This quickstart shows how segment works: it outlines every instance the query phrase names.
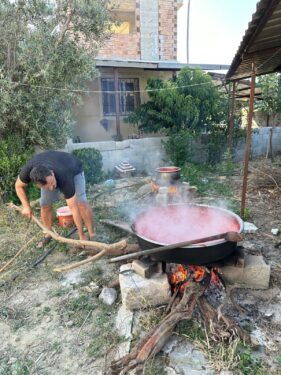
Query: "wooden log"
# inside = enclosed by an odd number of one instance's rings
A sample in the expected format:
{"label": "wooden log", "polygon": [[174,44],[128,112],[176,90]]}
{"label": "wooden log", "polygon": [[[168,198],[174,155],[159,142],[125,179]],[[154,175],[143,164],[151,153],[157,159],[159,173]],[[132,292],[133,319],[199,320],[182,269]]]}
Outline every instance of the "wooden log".
{"label": "wooden log", "polygon": [[[136,244],[126,244],[128,245],[123,247],[125,248],[117,248],[109,249],[107,253],[107,255],[116,256],[128,254],[138,252],[136,251],[141,251],[141,248]],[[98,253],[99,251],[99,250],[91,248],[85,247],[85,249],[82,249],[87,253],[93,255]],[[79,250],[80,252],[80,249]]]}
{"label": "wooden log", "polygon": [[[126,247],[127,243],[124,239],[116,243],[112,244],[107,244],[94,241],[78,240],[63,237],[57,234],[52,230],[50,230],[43,225],[33,214],[31,218],[43,231],[43,232],[49,235],[54,239],[60,242],[78,246],[87,246],[101,251],[104,250],[111,250],[118,249]],[[9,207],[21,212],[21,208],[11,203]]]}
{"label": "wooden log", "polygon": [[53,271],[56,272],[65,272],[81,266],[86,264],[90,262],[93,262],[97,260],[103,256],[106,255],[107,251],[108,250],[102,250],[97,254],[82,261],[73,263],[69,265],[61,267],[54,268]]}
{"label": "wooden log", "polygon": [[156,355],[161,349],[174,330],[176,324],[183,320],[187,320],[191,319],[194,307],[200,296],[204,293],[205,287],[198,283],[194,283],[190,282],[186,287],[182,298],[178,305],[154,328],[137,344],[129,354],[116,361],[111,363],[110,374],[127,374],[129,370],[137,367],[141,369],[144,363],[150,358]]}
{"label": "wooden log", "polygon": [[[201,297],[198,302],[199,308],[202,315],[207,325],[211,324],[212,330],[213,335],[219,340],[224,339],[222,338],[227,338],[231,335],[235,334],[243,341],[249,344],[253,344],[250,335],[245,331],[232,319],[222,314],[217,310],[207,301],[205,297]],[[224,328],[220,322],[224,323],[225,327]]]}

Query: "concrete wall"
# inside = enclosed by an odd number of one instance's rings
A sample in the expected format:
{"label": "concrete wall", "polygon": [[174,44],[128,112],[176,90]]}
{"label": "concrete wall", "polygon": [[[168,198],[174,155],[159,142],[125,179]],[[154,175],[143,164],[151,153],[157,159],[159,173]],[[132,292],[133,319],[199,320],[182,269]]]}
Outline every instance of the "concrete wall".
{"label": "concrete wall", "polygon": [[142,0],[140,3],[140,20],[141,40],[140,44],[141,48],[141,60],[159,60],[159,47],[158,32],[159,34],[158,25],[158,1],[156,0],[152,1],[150,0]]}
{"label": "concrete wall", "polygon": [[113,171],[115,166],[124,161],[128,162],[136,168],[138,173],[144,172],[150,174],[154,172],[155,168],[167,164],[167,158],[161,141],[167,138],[144,138],[142,139],[130,139],[120,142],[111,141],[101,142],[71,143],[73,142],[69,140],[64,150],[70,152],[76,149],[87,148],[95,148],[101,152],[103,160],[103,168],[106,172]]}
{"label": "concrete wall", "polygon": [[[281,152],[281,127],[273,127],[275,128],[268,127],[263,128],[252,130],[251,143],[251,154],[250,152],[251,157],[266,155],[269,141],[270,134],[271,128],[273,132],[273,143],[272,141],[273,152]],[[245,140],[240,140],[238,144],[235,149],[235,160],[240,161],[244,160],[245,156]]]}
{"label": "concrete wall", "polygon": [[[153,137],[155,138],[130,139],[120,142],[111,141],[99,142],[72,143],[70,139],[65,147],[65,151],[71,152],[76,149],[87,148],[93,148],[97,149],[101,152],[103,159],[103,167],[105,171],[113,171],[115,166],[123,161],[127,161],[135,167],[138,173],[145,172],[149,174],[153,173],[155,169],[160,166],[170,165],[161,140],[167,140],[167,138]],[[266,155],[270,131],[270,128],[261,128],[261,129],[253,131],[251,139],[251,157]],[[279,128],[273,128],[273,148],[274,152],[281,152],[281,127]],[[243,161],[245,157],[245,140],[241,140],[235,149],[235,161]],[[204,149],[205,145],[199,145],[197,144],[194,149],[194,154],[198,155],[198,161],[204,162]]]}

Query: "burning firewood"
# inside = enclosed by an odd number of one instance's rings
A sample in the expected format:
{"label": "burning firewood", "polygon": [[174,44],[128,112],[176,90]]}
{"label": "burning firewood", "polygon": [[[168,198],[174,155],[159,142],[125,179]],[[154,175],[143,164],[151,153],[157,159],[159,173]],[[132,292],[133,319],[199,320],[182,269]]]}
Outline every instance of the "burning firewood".
{"label": "burning firewood", "polygon": [[247,343],[251,343],[250,336],[240,328],[235,321],[225,316],[211,305],[203,294],[209,286],[220,282],[216,269],[208,270],[207,268],[199,266],[188,266],[187,268],[178,264],[176,272],[172,271],[168,276],[174,293],[166,312],[170,311],[167,316],[138,343],[129,354],[118,360],[111,363],[110,374],[118,374],[122,375],[129,374],[129,371],[135,369],[135,374],[142,373],[146,362],[160,351],[173,332],[177,324],[183,320],[191,320],[194,309],[197,303],[201,314],[209,329],[214,341],[230,341],[236,336]]}
{"label": "burning firewood", "polygon": [[178,305],[154,328],[144,337],[128,355],[116,361],[112,362],[110,369],[110,374],[127,374],[130,369],[137,368],[137,370],[141,370],[147,360],[157,354],[161,349],[174,330],[176,325],[182,320],[187,320],[191,319],[194,308],[199,298],[203,293],[206,287],[198,283],[191,283],[187,284],[182,298]]}

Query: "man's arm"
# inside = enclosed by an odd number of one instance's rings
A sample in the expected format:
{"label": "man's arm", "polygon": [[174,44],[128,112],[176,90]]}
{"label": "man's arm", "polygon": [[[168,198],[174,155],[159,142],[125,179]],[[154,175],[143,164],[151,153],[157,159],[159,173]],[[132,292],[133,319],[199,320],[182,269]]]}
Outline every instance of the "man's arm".
{"label": "man's arm", "polygon": [[76,225],[78,233],[80,240],[85,240],[86,238],[83,231],[83,224],[76,198],[75,194],[74,196],[66,200],[68,206],[72,212],[73,217],[75,225]]}
{"label": "man's arm", "polygon": [[22,215],[27,216],[25,217],[31,218],[32,214],[32,210],[28,199],[25,190],[25,186],[26,188],[27,184],[21,181],[19,177],[18,177],[15,184],[15,188],[17,195],[20,200],[22,204],[22,212],[21,210]]}

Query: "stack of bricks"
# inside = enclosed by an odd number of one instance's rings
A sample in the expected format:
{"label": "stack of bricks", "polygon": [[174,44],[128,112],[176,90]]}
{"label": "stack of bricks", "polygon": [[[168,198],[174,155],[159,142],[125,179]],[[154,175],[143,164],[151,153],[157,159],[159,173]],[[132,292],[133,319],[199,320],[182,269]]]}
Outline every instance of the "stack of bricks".
{"label": "stack of bricks", "polygon": [[[177,60],[177,20],[178,0],[145,0],[140,5],[140,0],[125,0],[117,2],[119,5],[114,12],[121,23],[126,19],[126,13],[130,26],[130,30],[128,34],[117,33],[112,35],[99,51],[98,58],[121,58],[131,60],[159,60],[164,61]],[[153,51],[148,52],[146,51],[153,46]],[[154,37],[156,38],[156,42],[151,42]],[[157,33],[157,24],[158,26],[158,36]],[[150,19],[147,19],[149,13]],[[152,9],[156,9],[155,13]]]}
{"label": "stack of bricks", "polygon": [[159,60],[177,60],[177,0],[159,0]]}
{"label": "stack of bricks", "polygon": [[[120,22],[126,19],[126,15],[131,14],[131,16],[127,18],[130,25],[130,32],[127,34],[113,33],[111,37],[107,40],[99,51],[98,58],[125,58],[129,60],[138,60],[141,58],[140,45],[140,17],[139,0],[124,0],[116,2],[116,10],[113,10],[116,18],[120,18]],[[134,22],[131,20],[134,19]]]}

